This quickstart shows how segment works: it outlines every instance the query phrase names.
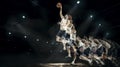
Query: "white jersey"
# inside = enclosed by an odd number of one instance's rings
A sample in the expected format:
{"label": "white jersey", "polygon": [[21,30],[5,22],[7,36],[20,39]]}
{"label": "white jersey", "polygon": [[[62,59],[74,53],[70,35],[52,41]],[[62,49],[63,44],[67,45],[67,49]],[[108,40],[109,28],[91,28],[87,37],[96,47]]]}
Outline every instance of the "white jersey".
{"label": "white jersey", "polygon": [[76,33],[71,33],[70,35],[70,39],[76,41]]}
{"label": "white jersey", "polygon": [[67,23],[68,19],[62,18],[61,23]]}
{"label": "white jersey", "polygon": [[80,39],[78,44],[80,45],[78,45],[79,47],[84,46],[86,45],[84,44]]}
{"label": "white jersey", "polygon": [[68,19],[62,18],[61,22],[60,23],[60,30],[66,30],[67,28],[66,23],[67,25]]}
{"label": "white jersey", "polygon": [[92,47],[96,47],[97,45],[93,40],[91,44]]}
{"label": "white jersey", "polygon": [[100,48],[102,45],[103,44],[99,44],[98,48]]}
{"label": "white jersey", "polygon": [[72,30],[72,27],[67,26],[66,30],[66,34],[67,33],[71,34]]}
{"label": "white jersey", "polygon": [[111,48],[111,45],[107,42],[103,40],[102,41],[103,45],[107,48]]}

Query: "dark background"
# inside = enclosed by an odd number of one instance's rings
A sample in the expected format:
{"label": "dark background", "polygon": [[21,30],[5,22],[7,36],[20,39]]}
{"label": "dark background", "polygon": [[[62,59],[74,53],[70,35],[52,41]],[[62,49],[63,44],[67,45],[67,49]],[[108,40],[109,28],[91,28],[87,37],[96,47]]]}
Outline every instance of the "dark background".
{"label": "dark background", "polygon": [[[55,40],[55,36],[58,31],[59,27],[58,28],[57,22],[60,21],[59,13],[59,9],[56,8],[56,4],[57,2],[61,2],[63,5],[63,13],[64,15],[70,11],[70,9],[74,7],[76,3],[77,0],[0,0],[0,52],[1,58],[6,56],[8,57],[14,54],[15,55],[19,56],[19,54],[28,53],[38,54],[39,53],[45,53],[51,50],[56,48],[54,45],[54,48],[50,45],[53,44]],[[94,29],[97,24],[101,23],[102,25],[102,26],[96,36],[102,38],[104,37],[106,32],[109,32],[109,34],[106,38],[110,40],[114,41],[120,44],[120,39],[119,41],[120,35],[119,36],[120,32],[120,1],[118,0],[81,0],[81,2],[71,14],[73,16],[74,24],[75,25],[78,32],[77,34],[80,35],[84,35],[88,36],[91,31],[91,29]],[[92,14],[93,14],[93,18],[94,18],[88,29],[86,33],[81,34],[81,32],[79,28],[80,26],[87,18],[87,17]],[[25,29],[30,31],[31,33],[30,35],[25,33],[25,34],[22,32],[24,31],[19,31],[19,29],[17,29],[17,26],[15,27],[12,22],[16,22],[18,22],[14,24],[19,24],[23,25]],[[26,15],[26,19],[21,19],[22,15]],[[38,38],[41,40],[38,42],[36,42],[35,39]],[[28,36],[25,40],[24,35]],[[9,32],[13,33],[10,35],[7,33]],[[2,59],[2,61],[6,62],[5,59]]]}

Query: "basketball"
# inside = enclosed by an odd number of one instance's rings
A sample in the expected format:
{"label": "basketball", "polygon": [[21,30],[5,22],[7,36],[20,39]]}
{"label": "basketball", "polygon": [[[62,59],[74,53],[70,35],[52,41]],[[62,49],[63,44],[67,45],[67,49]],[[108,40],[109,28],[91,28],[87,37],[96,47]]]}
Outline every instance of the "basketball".
{"label": "basketball", "polygon": [[63,5],[59,2],[60,3],[57,3],[56,7],[59,8]]}

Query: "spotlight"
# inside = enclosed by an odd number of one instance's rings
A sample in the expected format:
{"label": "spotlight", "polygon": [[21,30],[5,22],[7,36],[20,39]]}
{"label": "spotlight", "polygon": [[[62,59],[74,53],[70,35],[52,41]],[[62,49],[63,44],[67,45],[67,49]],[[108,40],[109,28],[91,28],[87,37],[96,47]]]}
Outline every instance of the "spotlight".
{"label": "spotlight", "polygon": [[11,35],[13,33],[10,32],[7,34]]}
{"label": "spotlight", "polygon": [[93,18],[93,15],[90,15],[90,18]]}
{"label": "spotlight", "polygon": [[36,41],[39,41],[39,39],[36,39]]}
{"label": "spotlight", "polygon": [[48,42],[49,41],[45,42],[48,43]]}
{"label": "spotlight", "polygon": [[102,24],[99,24],[100,27]]}
{"label": "spotlight", "polygon": [[27,36],[24,36],[24,38],[27,38]]}
{"label": "spotlight", "polygon": [[77,4],[80,4],[80,1],[77,1]]}
{"label": "spotlight", "polygon": [[110,33],[107,32],[106,35],[108,36]]}
{"label": "spotlight", "polygon": [[23,16],[21,17],[24,19],[27,17]]}

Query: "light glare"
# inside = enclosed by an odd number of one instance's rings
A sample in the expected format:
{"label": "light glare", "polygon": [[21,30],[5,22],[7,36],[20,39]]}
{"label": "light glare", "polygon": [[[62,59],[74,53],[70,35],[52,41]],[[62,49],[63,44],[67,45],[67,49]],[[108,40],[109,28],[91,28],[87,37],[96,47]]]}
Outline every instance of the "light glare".
{"label": "light glare", "polygon": [[24,36],[24,38],[27,38],[27,36]]}
{"label": "light glare", "polygon": [[13,33],[10,32],[7,34],[11,35]]}
{"label": "light glare", "polygon": [[101,26],[101,24],[98,25]]}
{"label": "light glare", "polygon": [[93,18],[93,15],[90,15],[90,18]]}
{"label": "light glare", "polygon": [[39,41],[39,39],[36,39],[36,41]]}
{"label": "light glare", "polygon": [[77,1],[77,4],[80,4],[80,1]]}
{"label": "light glare", "polygon": [[24,19],[27,17],[23,16],[21,17]]}

